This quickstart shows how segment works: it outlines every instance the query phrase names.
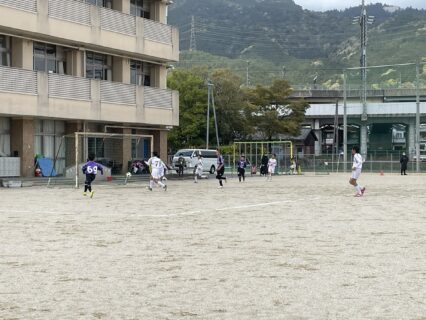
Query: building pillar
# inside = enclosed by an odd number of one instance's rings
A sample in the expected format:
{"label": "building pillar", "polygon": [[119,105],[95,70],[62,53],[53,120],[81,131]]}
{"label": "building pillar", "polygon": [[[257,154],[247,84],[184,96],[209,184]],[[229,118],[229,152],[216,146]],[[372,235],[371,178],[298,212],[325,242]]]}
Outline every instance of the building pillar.
{"label": "building pillar", "polygon": [[84,53],[83,51],[75,50],[71,50],[66,53],[66,63],[67,63],[65,72],[66,74],[78,77],[84,77]]}
{"label": "building pillar", "polygon": [[367,154],[368,133],[367,126],[367,125],[361,125],[360,130],[360,152],[363,157],[366,158]]}
{"label": "building pillar", "polygon": [[414,157],[416,152],[415,139],[416,134],[415,121],[414,123],[413,121],[409,123],[408,130],[408,138],[406,138],[407,140],[407,150],[408,154],[407,155],[410,159],[410,161]]}
{"label": "building pillar", "polygon": [[34,119],[12,119],[10,128],[11,144],[12,155],[20,157],[21,176],[26,177],[34,176]]}
{"label": "building pillar", "polygon": [[167,6],[164,2],[160,1],[153,1],[151,4],[150,12],[151,18],[152,19],[158,22],[163,23],[165,24],[167,19]]}
{"label": "building pillar", "polygon": [[314,148],[315,155],[317,156],[322,154],[322,130],[320,129],[316,130],[314,130],[314,132],[317,137],[318,141],[315,141]]}
{"label": "building pillar", "polygon": [[33,70],[33,41],[20,38],[12,37],[12,43],[11,66],[13,67],[26,69]]}
{"label": "building pillar", "polygon": [[113,57],[113,72],[112,70],[113,77],[112,81],[119,82],[129,84],[130,84],[130,60],[126,58],[118,57]]}
{"label": "building pillar", "polygon": [[[75,137],[74,133],[82,131],[83,128],[82,123],[76,122],[66,122],[65,127],[65,135],[66,135],[64,143],[65,143],[65,166],[67,167],[75,165],[75,150],[76,152],[75,143]],[[84,151],[83,153],[84,147],[84,139],[81,137],[79,140],[79,162],[83,162],[85,158]]]}
{"label": "building pillar", "polygon": [[112,3],[112,9],[120,11],[126,14],[130,14],[130,0],[113,0]]}
{"label": "building pillar", "polygon": [[167,137],[167,131],[162,131],[158,130],[153,132],[154,140],[154,151],[158,152],[159,155],[162,160],[167,164],[168,160]]}
{"label": "building pillar", "polygon": [[[123,162],[122,172],[123,174],[127,172],[128,172],[128,162],[132,160],[132,139],[129,137],[123,137],[122,152],[122,164]],[[123,128],[123,134],[131,134],[133,130],[129,129],[125,128],[124,130]]]}

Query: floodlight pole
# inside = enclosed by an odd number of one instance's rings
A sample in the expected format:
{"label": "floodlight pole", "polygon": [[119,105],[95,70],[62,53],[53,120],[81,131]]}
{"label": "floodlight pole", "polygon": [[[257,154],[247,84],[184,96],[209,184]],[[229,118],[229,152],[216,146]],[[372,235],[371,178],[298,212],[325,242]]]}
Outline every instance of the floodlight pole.
{"label": "floodlight pole", "polygon": [[343,73],[343,95],[344,103],[343,107],[344,111],[343,116],[343,149],[344,155],[343,154],[344,167],[346,173],[347,161],[347,152],[348,154],[347,145],[347,98],[346,77],[346,70],[344,70]]}
{"label": "floodlight pole", "polygon": [[420,75],[419,64],[416,64],[416,144],[415,142],[416,148],[416,172],[420,172],[420,89]]}
{"label": "floodlight pole", "polygon": [[210,89],[210,82],[208,79],[208,95],[207,112],[207,117],[206,134],[206,149],[209,149],[209,133],[210,115]]}

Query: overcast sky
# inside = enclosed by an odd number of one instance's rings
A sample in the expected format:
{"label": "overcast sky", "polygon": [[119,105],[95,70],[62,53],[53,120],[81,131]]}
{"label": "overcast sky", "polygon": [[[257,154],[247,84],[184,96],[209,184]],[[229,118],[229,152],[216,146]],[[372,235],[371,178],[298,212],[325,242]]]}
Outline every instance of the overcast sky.
{"label": "overcast sky", "polygon": [[[353,7],[361,4],[362,0],[295,0],[296,3],[306,9],[321,11],[336,9],[344,9],[349,7]],[[367,4],[380,2],[405,8],[406,7],[410,7],[421,9],[426,9],[426,0],[382,0],[384,1],[377,0],[373,1],[367,0],[364,2]]]}

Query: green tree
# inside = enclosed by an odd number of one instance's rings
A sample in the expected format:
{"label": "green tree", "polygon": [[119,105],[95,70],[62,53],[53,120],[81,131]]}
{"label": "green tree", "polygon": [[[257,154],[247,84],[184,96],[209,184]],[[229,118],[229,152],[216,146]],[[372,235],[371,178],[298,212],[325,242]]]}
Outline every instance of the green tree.
{"label": "green tree", "polygon": [[286,134],[297,135],[300,130],[300,125],[305,117],[305,112],[308,106],[307,102],[302,100],[298,101],[290,101],[289,97],[291,93],[291,89],[289,83],[285,80],[275,80],[270,87],[258,86],[248,90],[247,96],[251,110],[251,118],[252,124],[256,127],[256,131],[261,134],[263,139],[271,140],[279,134]]}
{"label": "green tree", "polygon": [[189,71],[181,70],[175,70],[168,76],[168,87],[174,90],[179,90],[179,96],[180,109],[179,116],[179,126],[172,129],[169,134],[169,141],[171,148],[175,150],[182,147],[197,146],[201,146],[205,143],[203,137],[206,127],[205,121],[206,113],[207,88],[202,78],[193,74]]}

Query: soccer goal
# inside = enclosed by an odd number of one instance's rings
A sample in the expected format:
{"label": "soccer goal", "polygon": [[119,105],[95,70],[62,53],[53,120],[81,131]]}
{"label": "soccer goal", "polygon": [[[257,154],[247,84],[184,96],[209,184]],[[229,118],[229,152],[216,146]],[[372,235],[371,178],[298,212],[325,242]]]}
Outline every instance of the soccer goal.
{"label": "soccer goal", "polygon": [[55,156],[48,175],[50,177],[63,177],[75,180],[75,187],[78,188],[79,184],[84,178],[82,171],[82,167],[87,160],[89,155],[93,155],[96,162],[100,163],[105,168],[103,176],[98,177],[99,180],[105,180],[112,179],[112,175],[118,175],[125,176],[127,172],[132,172],[132,174],[146,173],[145,162],[152,155],[153,149],[153,135],[137,134],[103,133],[97,132],[75,132],[74,134],[66,135],[60,138],[55,146]]}
{"label": "soccer goal", "polygon": [[235,173],[235,166],[237,161],[241,155],[244,155],[250,164],[250,170],[253,175],[260,171],[262,161],[262,157],[266,156],[268,157],[272,154],[276,154],[277,158],[277,173],[280,174],[286,173],[290,171],[291,161],[293,157],[293,143],[290,141],[247,141],[243,142],[235,142],[233,146],[233,154],[232,173]]}

